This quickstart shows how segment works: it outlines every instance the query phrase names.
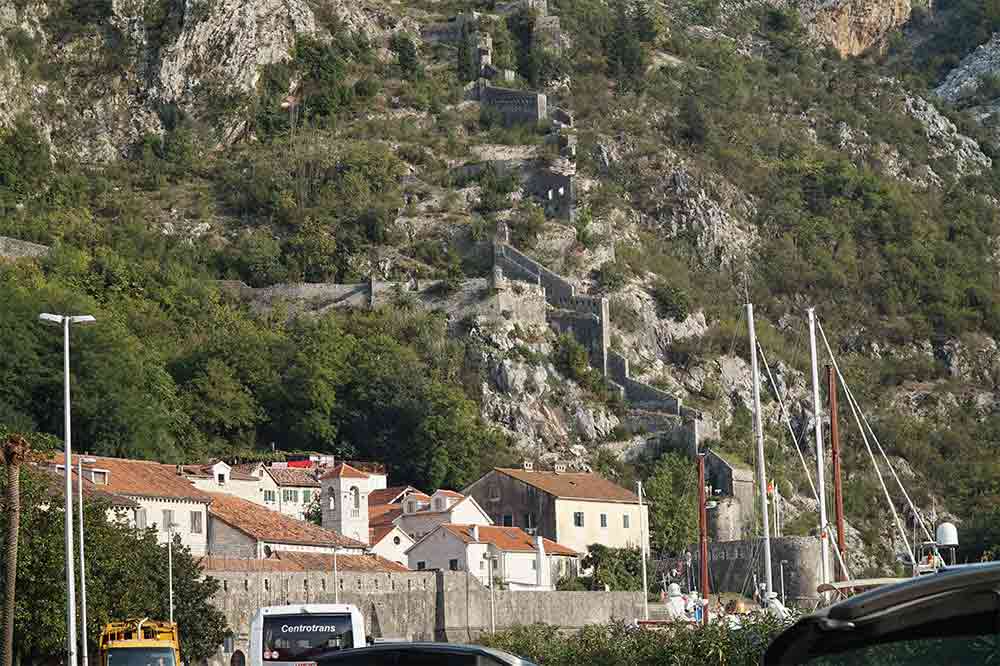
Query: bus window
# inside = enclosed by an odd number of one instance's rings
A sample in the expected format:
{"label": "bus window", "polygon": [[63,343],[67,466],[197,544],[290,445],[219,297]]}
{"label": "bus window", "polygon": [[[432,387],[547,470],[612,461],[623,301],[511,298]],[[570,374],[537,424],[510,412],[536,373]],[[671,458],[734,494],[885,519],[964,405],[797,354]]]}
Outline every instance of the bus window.
{"label": "bus window", "polygon": [[173,650],[168,648],[114,648],[108,651],[106,660],[107,666],[175,666]]}
{"label": "bus window", "polygon": [[310,615],[269,616],[264,618],[262,636],[262,662],[277,661],[294,661],[307,659],[313,656],[333,650],[348,649],[354,647],[351,614]]}

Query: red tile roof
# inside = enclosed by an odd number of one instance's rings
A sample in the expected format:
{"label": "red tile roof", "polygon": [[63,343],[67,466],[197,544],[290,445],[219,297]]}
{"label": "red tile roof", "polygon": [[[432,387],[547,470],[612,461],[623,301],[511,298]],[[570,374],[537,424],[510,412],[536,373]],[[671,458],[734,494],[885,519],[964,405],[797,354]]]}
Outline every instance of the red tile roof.
{"label": "red tile roof", "polygon": [[452,490],[440,489],[433,494],[438,494],[461,499],[465,497],[463,494]]}
{"label": "red tile roof", "polygon": [[[215,479],[212,469],[212,464],[207,465],[184,465],[183,470],[185,475],[191,477]],[[229,475],[232,480],[253,481],[260,480],[255,476],[238,470],[234,467],[232,467]]]}
{"label": "red tile roof", "polygon": [[571,472],[557,473],[550,471],[528,471],[521,469],[495,468],[496,472],[512,477],[558,498],[627,503],[638,503],[638,497],[634,493],[596,474]]}
{"label": "red tile roof", "polygon": [[381,505],[369,506],[369,524],[373,526],[377,525],[390,524],[403,513],[402,507],[396,504]]}
{"label": "red tile roof", "polygon": [[[95,456],[86,456],[97,461],[90,463],[84,462],[84,469],[108,470],[108,483],[99,485],[101,490],[128,497],[145,497],[165,499],[185,500],[208,503],[212,499],[205,493],[194,488],[190,481],[182,475],[178,475],[176,466],[147,461]],[[50,465],[64,465],[64,454],[56,454],[49,459]],[[78,456],[73,456],[72,463],[76,468]]]}
{"label": "red tile roof", "polygon": [[[199,560],[203,570],[220,573],[240,572],[253,573],[280,572],[298,572],[307,571],[312,572],[331,573],[333,569],[333,554],[309,553],[282,551],[274,551],[269,559],[255,559],[206,556]],[[337,554],[337,571],[348,571],[378,573],[400,573],[410,571],[406,567],[373,554],[359,555],[345,555]]]}
{"label": "red tile roof", "polygon": [[411,486],[395,486],[382,489],[377,489],[370,492],[368,497],[369,505],[373,505],[392,504],[397,499],[401,501],[404,494],[408,495],[412,494],[419,497],[428,498],[425,494],[416,489]]}
{"label": "red tile roof", "polygon": [[[535,538],[528,534],[520,528],[512,527],[484,526],[478,525],[479,541],[472,538],[472,525],[446,523],[440,526],[460,538],[465,543],[489,543],[504,551],[527,552],[535,552]],[[572,556],[579,556],[578,552],[543,537],[543,543],[546,554]]]}
{"label": "red tile roof", "polygon": [[[139,508],[139,504],[129,498],[102,490],[103,486],[97,486],[87,479],[83,479],[83,495],[89,499],[104,501],[108,502],[112,507],[132,509]],[[47,484],[51,492],[56,493],[61,497],[64,490],[64,477],[62,473],[50,467],[32,466],[30,471],[39,473],[43,482]],[[77,496],[80,480],[75,467],[71,479],[73,498]]]}
{"label": "red tile roof", "polygon": [[380,525],[372,526],[369,530],[369,544],[373,546],[380,542],[387,535],[397,527],[392,524],[382,524]]}
{"label": "red tile roof", "polygon": [[267,471],[272,477],[278,486],[309,487],[320,488],[320,483],[313,470],[309,469],[287,468],[267,468]]}
{"label": "red tile roof", "polygon": [[362,478],[367,479],[369,475],[345,463],[339,463],[328,472],[321,478],[333,478],[337,477],[358,478]]}
{"label": "red tile roof", "polygon": [[334,546],[363,549],[365,545],[358,541],[306,521],[298,520],[249,501],[228,494],[211,492],[207,493],[213,500],[209,507],[209,513],[212,518],[218,519],[260,541],[300,545]]}

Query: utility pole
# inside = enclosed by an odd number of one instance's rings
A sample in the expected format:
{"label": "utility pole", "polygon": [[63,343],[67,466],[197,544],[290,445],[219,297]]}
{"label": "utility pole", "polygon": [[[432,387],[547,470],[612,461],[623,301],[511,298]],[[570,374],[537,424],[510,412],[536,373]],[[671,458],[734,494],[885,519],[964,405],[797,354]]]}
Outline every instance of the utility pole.
{"label": "utility pole", "polygon": [[643,485],[641,481],[637,481],[639,504],[640,538],[640,545],[642,564],[642,591],[644,619],[649,620],[648,597],[647,568],[646,560],[647,556],[645,524],[643,514]]}
{"label": "utility pole", "polygon": [[[840,447],[839,442],[838,409],[838,394],[837,377],[832,367],[827,365],[829,407],[831,422],[830,430],[834,489],[835,517],[837,533],[837,547],[840,553],[840,561],[845,564],[847,555],[844,520]],[[847,580],[847,573],[841,565],[838,580]]]}
{"label": "utility pole", "polygon": [[820,515],[821,559],[821,583],[826,583],[830,581],[830,569],[827,528],[828,522],[826,509],[825,486],[824,455],[821,426],[822,416],[819,390],[818,367],[816,343],[816,329],[815,312],[813,308],[808,308],[808,314],[811,361],[811,370],[815,426],[815,436],[817,475],[817,490]]}
{"label": "utility pole", "polygon": [[700,585],[702,596],[706,603],[703,608],[702,619],[703,624],[707,626],[709,622],[709,608],[708,604],[709,594],[708,555],[707,514],[705,483],[705,453],[699,453],[697,457],[698,463],[698,478],[699,486],[698,490],[699,512],[699,537],[700,559]]}
{"label": "utility pole", "polygon": [[757,478],[762,520],[763,550],[763,561],[765,585],[765,603],[769,603],[773,589],[773,585],[769,528],[769,514],[764,451],[764,438],[761,414],[759,382],[759,373],[753,307],[752,303],[746,303],[747,311],[752,377],[753,410],[757,457]]}

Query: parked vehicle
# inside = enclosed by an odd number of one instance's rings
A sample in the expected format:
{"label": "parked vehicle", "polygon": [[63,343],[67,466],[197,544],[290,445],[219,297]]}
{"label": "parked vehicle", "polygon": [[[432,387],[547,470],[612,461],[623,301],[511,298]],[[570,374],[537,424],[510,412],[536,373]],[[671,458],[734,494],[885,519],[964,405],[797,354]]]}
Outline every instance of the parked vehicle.
{"label": "parked vehicle", "polygon": [[318,656],[314,659],[316,666],[535,666],[533,663],[506,652],[481,646],[427,642],[411,642],[407,643],[383,643],[360,649],[332,652]]}
{"label": "parked vehicle", "polygon": [[363,615],[356,606],[348,604],[296,604],[281,606],[260,607],[251,623],[249,666],[299,666],[312,663],[316,655],[366,646]]}
{"label": "parked vehicle", "polygon": [[179,645],[179,637],[176,623],[152,620],[145,618],[108,623],[102,632],[99,645],[101,666],[181,666]]}
{"label": "parked vehicle", "polygon": [[763,658],[764,666],[805,664],[831,666],[844,665],[891,664],[895,666],[989,664],[997,663],[1000,658],[1000,562],[949,567],[896,584],[876,588],[804,617],[772,641]]}

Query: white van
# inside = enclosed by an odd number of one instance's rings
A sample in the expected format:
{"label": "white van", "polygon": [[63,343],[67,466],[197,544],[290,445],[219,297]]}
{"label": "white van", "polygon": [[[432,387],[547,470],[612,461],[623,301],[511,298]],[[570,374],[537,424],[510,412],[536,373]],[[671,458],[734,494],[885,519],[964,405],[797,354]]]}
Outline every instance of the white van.
{"label": "white van", "polygon": [[364,647],[366,643],[363,615],[356,606],[348,604],[296,604],[283,606],[271,606],[260,608],[251,622],[249,666],[302,666],[310,663],[313,656],[333,650]]}

